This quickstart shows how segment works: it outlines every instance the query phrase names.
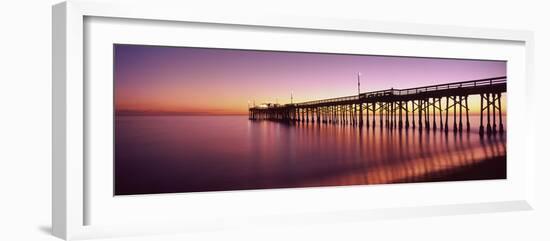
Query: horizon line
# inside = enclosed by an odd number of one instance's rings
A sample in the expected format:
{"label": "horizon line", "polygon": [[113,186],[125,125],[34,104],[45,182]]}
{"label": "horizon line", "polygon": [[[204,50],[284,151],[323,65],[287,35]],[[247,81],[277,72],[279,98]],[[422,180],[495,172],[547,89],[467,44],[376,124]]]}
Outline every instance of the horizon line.
{"label": "horizon line", "polygon": [[223,113],[203,112],[196,112],[174,111],[168,111],[146,110],[115,110],[114,114],[117,116],[227,116],[246,115],[249,113],[245,112],[227,112]]}

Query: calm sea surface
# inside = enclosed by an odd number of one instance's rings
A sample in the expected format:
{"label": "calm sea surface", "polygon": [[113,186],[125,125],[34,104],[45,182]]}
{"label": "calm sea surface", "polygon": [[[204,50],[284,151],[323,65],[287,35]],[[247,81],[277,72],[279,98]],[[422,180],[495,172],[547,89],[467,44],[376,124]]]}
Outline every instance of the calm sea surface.
{"label": "calm sea surface", "polygon": [[447,136],[442,131],[395,130],[376,128],[359,128],[347,125],[299,123],[292,125],[268,121],[250,121],[247,116],[116,116],[115,132],[115,195],[134,194],[186,192],[326,186],[415,182],[493,179],[506,178],[506,135],[492,135],[481,138],[478,134],[478,116],[471,117],[472,131],[454,135],[450,130]]}

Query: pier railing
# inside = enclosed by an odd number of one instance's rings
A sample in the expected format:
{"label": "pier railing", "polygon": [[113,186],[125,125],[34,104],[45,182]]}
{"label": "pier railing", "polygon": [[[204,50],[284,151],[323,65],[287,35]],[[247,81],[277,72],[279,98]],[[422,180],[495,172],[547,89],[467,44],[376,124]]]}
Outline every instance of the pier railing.
{"label": "pier railing", "polygon": [[362,93],[358,95],[340,97],[318,100],[304,102],[284,105],[284,106],[289,107],[291,106],[302,107],[313,105],[333,103],[353,101],[365,98],[369,98],[387,96],[399,96],[410,95],[440,91],[465,88],[473,88],[486,86],[486,87],[494,85],[506,83],[506,76],[458,82],[442,84],[403,89],[389,89]]}
{"label": "pier railing", "polygon": [[[500,77],[484,79],[475,80],[451,83],[434,85],[421,87],[412,88],[404,89],[394,89],[392,92],[390,89],[390,93],[394,95],[405,95],[416,94],[424,92],[436,91],[445,90],[476,87],[488,86],[499,84],[506,83],[506,76]],[[368,95],[370,93],[364,93]]]}

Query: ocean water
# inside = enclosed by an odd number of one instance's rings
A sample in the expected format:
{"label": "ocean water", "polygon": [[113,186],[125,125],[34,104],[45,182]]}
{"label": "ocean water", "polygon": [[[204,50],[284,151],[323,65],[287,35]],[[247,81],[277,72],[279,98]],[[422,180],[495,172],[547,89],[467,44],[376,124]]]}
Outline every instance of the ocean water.
{"label": "ocean water", "polygon": [[452,129],[446,134],[439,130],[427,131],[379,128],[378,118],[376,128],[360,128],[348,125],[299,123],[292,124],[269,121],[252,121],[246,116],[115,116],[115,195],[236,190],[354,185],[495,179],[506,179],[506,134],[487,135],[480,137],[478,133],[478,116],[471,116],[471,131],[454,134]]}

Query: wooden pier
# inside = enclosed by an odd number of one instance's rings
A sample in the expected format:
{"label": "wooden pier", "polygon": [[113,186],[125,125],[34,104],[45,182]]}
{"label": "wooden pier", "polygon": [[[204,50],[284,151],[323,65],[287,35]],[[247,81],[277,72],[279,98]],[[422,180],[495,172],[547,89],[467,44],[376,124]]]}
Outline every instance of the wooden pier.
{"label": "wooden pier", "polygon": [[[249,120],[266,120],[290,122],[322,123],[327,124],[347,124],[359,127],[374,127],[397,129],[410,128],[422,130],[441,130],[447,132],[452,129],[453,132],[470,131],[470,109],[468,103],[469,96],[479,95],[481,100],[479,117],[480,121],[479,131],[480,135],[504,132],[501,100],[502,94],[506,92],[506,76],[499,77],[450,83],[405,89],[391,89],[361,93],[357,95],[281,105],[271,104],[249,108]],[[452,122],[448,120],[452,117]]]}

